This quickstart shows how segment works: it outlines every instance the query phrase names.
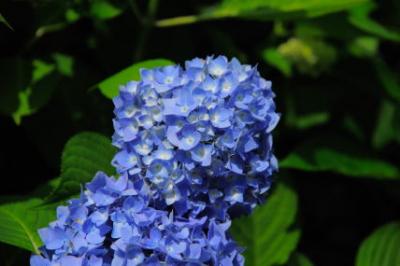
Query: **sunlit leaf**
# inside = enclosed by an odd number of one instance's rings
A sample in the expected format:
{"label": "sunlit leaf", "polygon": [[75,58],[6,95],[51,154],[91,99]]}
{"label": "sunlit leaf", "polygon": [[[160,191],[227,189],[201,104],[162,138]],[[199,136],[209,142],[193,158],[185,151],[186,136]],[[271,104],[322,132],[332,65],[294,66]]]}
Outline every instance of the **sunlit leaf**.
{"label": "sunlit leaf", "polygon": [[115,153],[115,149],[111,144],[110,140],[102,135],[91,132],[84,132],[76,135],[69,140],[65,146],[63,152],[61,166],[61,179],[59,184],[50,197],[50,200],[61,199],[74,195],[80,192],[81,186],[90,181],[98,171],[103,171],[110,175],[115,173],[114,169],[111,165],[111,161]]}
{"label": "sunlit leaf", "polygon": [[170,65],[174,64],[172,61],[164,59],[153,59],[145,61],[136,63],[127,68],[126,68],[119,72],[104,80],[97,85],[100,89],[100,90],[106,97],[111,99],[118,95],[119,87],[126,84],[128,82],[134,80],[140,80],[140,75],[139,70],[143,68],[152,68]]}
{"label": "sunlit leaf", "polygon": [[44,205],[42,200],[36,198],[32,198],[27,200],[22,199],[12,203],[8,203],[0,205],[0,240],[1,242],[16,246],[33,252],[39,254],[39,248],[42,244],[37,232],[38,229],[47,225],[51,221],[55,219],[55,207],[53,204],[49,205]]}
{"label": "sunlit leaf", "polygon": [[246,248],[244,255],[246,259],[246,265],[253,266],[261,266],[278,265],[286,263],[292,252],[296,247],[300,236],[300,231],[296,229],[291,228],[295,221],[297,211],[298,199],[295,191],[290,187],[283,183],[279,183],[273,192],[268,198],[266,203],[256,208],[254,212],[250,216],[240,218],[234,221],[232,225],[231,232],[235,240],[241,245]]}
{"label": "sunlit leaf", "polygon": [[356,266],[389,266],[400,265],[400,222],[394,222],[385,225],[379,228],[372,233],[367,239],[363,241],[358,251],[356,259]]}

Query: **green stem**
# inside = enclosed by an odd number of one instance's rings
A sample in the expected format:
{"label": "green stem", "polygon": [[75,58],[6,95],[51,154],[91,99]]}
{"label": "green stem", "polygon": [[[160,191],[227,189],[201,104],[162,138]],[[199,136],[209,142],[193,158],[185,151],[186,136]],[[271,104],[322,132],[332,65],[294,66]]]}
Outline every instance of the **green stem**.
{"label": "green stem", "polygon": [[193,15],[189,15],[187,16],[182,16],[171,18],[159,20],[156,22],[156,26],[159,27],[169,27],[174,26],[185,25],[195,23],[201,21],[201,19],[197,16]]}

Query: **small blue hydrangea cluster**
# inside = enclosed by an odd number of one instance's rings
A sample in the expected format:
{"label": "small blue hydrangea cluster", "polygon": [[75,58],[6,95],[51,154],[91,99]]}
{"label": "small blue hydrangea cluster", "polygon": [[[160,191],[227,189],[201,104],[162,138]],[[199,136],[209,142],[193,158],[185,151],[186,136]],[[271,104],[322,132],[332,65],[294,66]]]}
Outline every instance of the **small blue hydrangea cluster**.
{"label": "small blue hydrangea cluster", "polygon": [[262,195],[269,189],[271,174],[277,170],[277,161],[272,152],[272,141],[271,132],[279,120],[279,114],[275,113],[274,94],[271,89],[271,82],[262,78],[256,68],[246,65],[241,65],[236,58],[229,61],[225,56],[187,61],[183,70],[179,65],[141,71],[141,81],[129,83],[121,88],[120,95],[114,99],[115,111],[113,144],[121,149],[112,162],[120,172],[128,171],[130,175],[141,175],[151,187],[153,198],[158,199],[160,204],[171,205],[179,215],[193,210],[196,214],[206,207],[209,216],[225,219],[225,215],[231,207],[242,207],[248,214],[259,202]]}
{"label": "small blue hydrangea cluster", "polygon": [[112,161],[120,176],[117,180],[99,172],[77,199],[71,200],[67,206],[60,206],[57,210],[57,220],[38,232],[44,243],[41,255],[31,256],[31,266],[127,266],[140,265],[203,266],[207,265],[224,266],[239,266],[245,263],[240,249],[228,234],[232,218],[239,214],[250,213],[269,189],[272,175],[277,169],[277,161],[272,152],[272,139],[271,132],[279,121],[279,115],[275,111],[274,97],[270,82],[262,78],[256,68],[241,64],[235,59],[229,60],[223,56],[187,61],[184,68],[173,66],[141,70],[141,80],[130,82],[120,88],[120,95],[114,99],[115,111],[113,144],[120,149]]}
{"label": "small blue hydrangea cluster", "polygon": [[171,212],[156,209],[151,206],[147,185],[140,179],[134,180],[126,174],[116,180],[107,176],[103,173],[99,172],[92,181],[86,185],[86,189],[79,199],[71,200],[68,206],[62,206],[57,208],[57,220],[47,228],[40,229],[39,233],[45,245],[43,249],[44,256],[31,256],[31,266],[101,266],[105,265],[114,266],[153,265],[189,265],[193,266],[210,265],[242,265],[244,260],[240,254],[240,250],[232,240],[227,236],[226,232],[230,225],[230,220],[223,223],[205,217],[199,219],[178,217]]}

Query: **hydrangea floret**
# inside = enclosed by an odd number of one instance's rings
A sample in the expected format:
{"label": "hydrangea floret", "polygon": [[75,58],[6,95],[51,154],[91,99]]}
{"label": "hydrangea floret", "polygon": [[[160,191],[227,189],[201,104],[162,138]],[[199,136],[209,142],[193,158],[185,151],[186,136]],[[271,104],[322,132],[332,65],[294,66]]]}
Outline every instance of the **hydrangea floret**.
{"label": "hydrangea floret", "polygon": [[233,217],[250,212],[261,201],[271,185],[272,174],[277,170],[277,161],[272,152],[272,139],[271,132],[279,121],[279,114],[275,112],[274,95],[271,89],[271,82],[262,78],[255,67],[240,64],[237,59],[228,60],[225,56],[188,60],[183,68],[178,65],[152,69],[141,69],[141,81],[133,81],[121,87],[119,96],[114,99],[115,111],[113,143],[119,150],[112,162],[119,175],[118,180],[99,171],[81,193],[80,197],[69,201],[67,206],[58,206],[56,219],[48,227],[38,230],[44,245],[41,249],[42,254],[31,256],[31,266],[127,266],[140,265],[203,266],[207,265],[230,266],[244,265],[242,250],[232,239],[228,232]]}

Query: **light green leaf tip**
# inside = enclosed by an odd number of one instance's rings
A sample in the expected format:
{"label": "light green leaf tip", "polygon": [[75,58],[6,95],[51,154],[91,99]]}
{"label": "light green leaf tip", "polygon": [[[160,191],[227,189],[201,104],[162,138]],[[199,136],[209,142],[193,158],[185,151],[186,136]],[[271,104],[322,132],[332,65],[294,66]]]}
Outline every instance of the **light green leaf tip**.
{"label": "light green leaf tip", "polygon": [[127,68],[126,68],[119,72],[104,80],[97,85],[102,93],[104,95],[108,98],[111,99],[118,95],[120,85],[125,85],[127,82],[135,80],[138,81],[140,78],[140,69],[144,68],[148,68],[148,69],[152,68],[165,66],[175,64],[171,61],[166,59],[153,59],[137,63],[136,63]]}

